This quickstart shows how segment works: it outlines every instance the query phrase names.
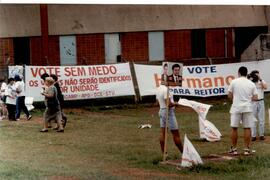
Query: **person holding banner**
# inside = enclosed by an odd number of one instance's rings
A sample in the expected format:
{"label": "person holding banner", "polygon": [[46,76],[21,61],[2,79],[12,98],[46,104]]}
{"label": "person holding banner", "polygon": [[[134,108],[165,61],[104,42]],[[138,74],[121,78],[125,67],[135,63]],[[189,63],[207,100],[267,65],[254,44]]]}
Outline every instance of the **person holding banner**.
{"label": "person holding banner", "polygon": [[239,78],[232,80],[229,86],[228,91],[228,97],[233,100],[232,105],[230,110],[231,118],[231,147],[229,151],[229,154],[237,155],[238,154],[237,150],[238,128],[241,120],[244,128],[244,145],[245,143],[244,155],[248,155],[252,152],[250,151],[251,131],[251,127],[253,127],[254,123],[254,119],[252,107],[252,101],[259,99],[258,98],[258,93],[255,84],[251,82],[251,81],[247,79],[247,75],[248,71],[246,67],[243,66],[239,68],[238,73]]}
{"label": "person holding banner", "polygon": [[168,97],[170,98],[169,103],[169,107],[167,107],[166,103],[167,99],[167,87],[164,85],[165,83],[163,80],[158,88],[156,94],[156,98],[158,103],[160,107],[159,113],[160,123],[161,132],[160,135],[160,144],[161,150],[164,154],[165,133],[166,121],[166,114],[167,108],[169,108],[168,111],[168,126],[172,133],[174,142],[177,147],[182,154],[183,151],[183,146],[181,141],[179,132],[178,128],[178,124],[175,115],[175,107],[176,103],[174,103],[173,96],[171,95]]}
{"label": "person holding banner", "polygon": [[180,75],[181,67],[180,65],[176,63],[177,64],[173,64],[172,67],[172,73],[169,77],[168,75],[168,81],[170,85],[173,85],[182,86],[182,76]]}
{"label": "person holding banner", "polygon": [[[264,95],[264,90],[268,89],[267,88],[267,85],[265,81],[261,79],[259,72],[260,71],[254,70],[249,74],[249,78],[255,85],[257,89],[258,93],[258,99],[257,101],[253,101],[253,113],[255,117],[256,117],[258,121],[259,139],[261,140],[265,140],[264,133],[265,115]],[[256,141],[256,139],[257,131],[256,133],[257,128],[257,124],[258,123],[254,122],[254,126],[251,129],[252,141]]]}

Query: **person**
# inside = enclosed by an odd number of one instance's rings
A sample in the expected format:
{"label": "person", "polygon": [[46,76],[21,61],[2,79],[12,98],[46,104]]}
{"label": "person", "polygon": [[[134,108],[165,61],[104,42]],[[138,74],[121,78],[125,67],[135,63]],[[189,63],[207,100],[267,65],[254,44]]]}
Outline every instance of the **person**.
{"label": "person", "polygon": [[250,151],[251,131],[251,127],[253,126],[254,122],[254,117],[252,111],[252,101],[258,99],[258,95],[256,87],[254,83],[247,79],[247,73],[248,71],[246,67],[242,66],[243,67],[240,67],[238,71],[238,75],[239,77],[231,81],[231,82],[228,89],[228,97],[232,100],[232,104],[230,110],[231,118],[231,147],[229,151],[229,154],[233,154],[234,155],[238,154],[237,149],[238,132],[237,132],[239,125],[240,121],[242,122],[244,129],[244,142],[245,146],[244,151],[244,155],[248,155],[252,152]]}
{"label": "person", "polygon": [[64,97],[61,90],[60,86],[58,82],[58,77],[54,74],[52,74],[49,76],[53,78],[55,82],[54,85],[57,90],[57,97],[59,101],[60,105],[61,115],[62,113],[62,119],[63,127],[65,127],[67,122],[67,118],[63,111],[64,101]]}
{"label": "person", "polygon": [[166,62],[163,66],[163,71],[161,77],[161,81],[167,82],[168,78],[168,65]]}
{"label": "person", "polygon": [[33,117],[32,116],[29,112],[25,104],[25,90],[24,83],[19,75],[15,75],[14,80],[15,78],[15,86],[17,94],[16,103],[16,112],[15,117],[18,122],[20,119],[20,115],[22,109],[26,115],[28,121],[29,120]]}
{"label": "person", "polygon": [[8,112],[8,117],[10,121],[16,121],[15,115],[16,109],[16,90],[14,84],[15,83],[14,78],[9,78],[8,81],[8,83],[6,91],[6,104]]}
{"label": "person", "polygon": [[49,77],[49,73],[48,75],[46,72],[44,73],[39,77],[43,80],[44,84],[45,82],[46,77]]}
{"label": "person", "polygon": [[39,131],[42,132],[48,132],[48,122],[54,119],[56,119],[57,124],[57,128],[54,130],[57,130],[57,132],[64,132],[64,130],[61,121],[62,117],[61,116],[60,104],[58,99],[57,98],[57,91],[54,85],[54,81],[55,82],[52,77],[46,77],[45,80],[45,86],[46,86],[44,90],[41,94],[45,96],[45,100],[44,102],[46,107],[43,118],[44,118],[43,128]]}
{"label": "person", "polygon": [[5,77],[3,78],[1,78],[0,81],[1,86],[0,87],[0,109],[1,107],[0,112],[1,110],[0,115],[0,120],[4,119],[7,116],[8,112],[6,106],[6,97],[5,93],[7,86],[6,82],[5,81]]}
{"label": "person", "polygon": [[[171,95],[168,98],[167,96],[167,87],[164,85],[165,83],[163,80],[158,88],[156,94],[156,98],[160,108],[159,112],[160,124],[161,131],[160,132],[160,145],[162,153],[164,153],[165,135],[166,119],[166,114],[167,110],[169,111],[168,114],[168,127],[170,130],[173,136],[173,139],[175,144],[181,153],[183,152],[183,146],[181,141],[179,132],[178,128],[178,124],[175,115],[175,104],[177,103],[174,103],[173,96]],[[167,107],[166,101],[168,100],[166,99],[169,98],[169,107]]]}
{"label": "person", "polygon": [[[258,99],[257,101],[253,101],[253,113],[255,117],[256,117],[258,121],[259,139],[261,140],[265,140],[264,133],[265,115],[264,95],[264,90],[268,89],[267,88],[267,83],[263,80],[261,78],[258,70],[255,70],[250,73],[249,78],[255,85],[257,89],[258,93]],[[257,124],[255,120],[254,123],[254,124],[251,130],[252,141],[256,141],[257,129]]]}
{"label": "person", "polygon": [[168,75],[168,80],[169,84],[173,85],[182,86],[182,75],[181,77],[180,72],[181,68],[179,64],[174,64],[172,67],[172,73],[169,77]]}

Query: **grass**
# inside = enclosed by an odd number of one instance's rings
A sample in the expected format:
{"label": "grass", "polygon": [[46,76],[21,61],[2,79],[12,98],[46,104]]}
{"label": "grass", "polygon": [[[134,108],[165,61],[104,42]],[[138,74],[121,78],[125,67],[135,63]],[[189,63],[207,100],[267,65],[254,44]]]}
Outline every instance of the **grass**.
{"label": "grass", "polygon": [[[256,151],[256,155],[251,157],[244,157],[237,160],[214,163],[208,163],[188,169],[178,170],[172,166],[164,166],[157,164],[162,158],[158,141],[159,135],[159,122],[157,114],[158,108],[149,106],[138,105],[136,106],[123,106],[123,108],[104,108],[101,110],[96,107],[87,107],[79,109],[66,109],[69,121],[66,129],[64,133],[57,133],[52,130],[48,133],[39,133],[42,126],[42,110],[35,110],[33,120],[29,121],[22,120],[18,122],[14,122],[4,121],[0,122],[0,179],[25,179],[29,180],[44,179],[181,179],[269,179],[270,155],[270,150],[269,137],[264,142],[256,141],[252,146]],[[229,113],[230,103],[225,99],[221,99],[220,102],[205,99],[199,101],[215,105],[209,111],[207,118],[216,125],[223,135],[222,140],[214,143],[198,141],[198,117],[194,112],[186,108],[178,107],[176,113],[182,136],[186,133],[193,144],[201,156],[226,152],[230,145],[230,140]],[[168,150],[170,159],[176,159],[180,156],[172,141],[171,134],[168,137]],[[138,124],[147,123],[153,124],[151,129],[138,129]],[[239,135],[239,150],[243,148],[242,130],[240,128]],[[266,132],[269,136],[269,124],[267,115],[266,120]],[[269,104],[270,99],[269,95],[266,95],[266,105]]]}

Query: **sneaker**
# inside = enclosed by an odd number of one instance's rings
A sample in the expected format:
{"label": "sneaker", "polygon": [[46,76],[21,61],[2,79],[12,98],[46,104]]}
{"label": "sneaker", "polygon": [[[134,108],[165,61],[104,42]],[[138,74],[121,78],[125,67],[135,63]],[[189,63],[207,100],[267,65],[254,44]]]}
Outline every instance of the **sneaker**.
{"label": "sneaker", "polygon": [[64,132],[64,129],[59,129],[55,132]]}
{"label": "sneaker", "polygon": [[16,118],[16,121],[20,121],[19,117],[17,120]]}
{"label": "sneaker", "polygon": [[32,115],[29,115],[27,118],[27,120],[30,120],[32,117]]}
{"label": "sneaker", "polygon": [[265,140],[265,137],[264,136],[260,136],[260,140]]}
{"label": "sneaker", "polygon": [[250,149],[249,148],[245,148],[244,151],[244,155],[250,155],[251,153]]}
{"label": "sneaker", "polygon": [[45,133],[43,132],[48,132],[48,129],[41,129],[40,132]]}
{"label": "sneaker", "polygon": [[232,145],[228,153],[232,155],[237,155],[238,154],[237,149],[238,148],[233,148]]}
{"label": "sneaker", "polygon": [[58,130],[59,128],[58,127],[54,127],[53,130]]}
{"label": "sneaker", "polygon": [[256,137],[252,137],[252,141],[256,141]]}

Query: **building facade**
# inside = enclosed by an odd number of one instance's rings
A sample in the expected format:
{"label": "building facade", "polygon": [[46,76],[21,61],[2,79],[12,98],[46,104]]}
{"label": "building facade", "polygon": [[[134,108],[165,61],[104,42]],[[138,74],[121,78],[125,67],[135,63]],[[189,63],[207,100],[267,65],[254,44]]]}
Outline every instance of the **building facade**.
{"label": "building facade", "polygon": [[[68,5],[36,5],[0,5],[0,65],[17,65],[21,64],[34,65],[84,65],[103,64],[123,62],[135,62],[155,64],[165,60],[181,62],[187,65],[239,62],[248,48],[250,52],[254,51],[250,46],[260,34],[268,33],[269,11],[267,6],[202,6],[180,5]],[[252,58],[252,55],[244,58]]]}

